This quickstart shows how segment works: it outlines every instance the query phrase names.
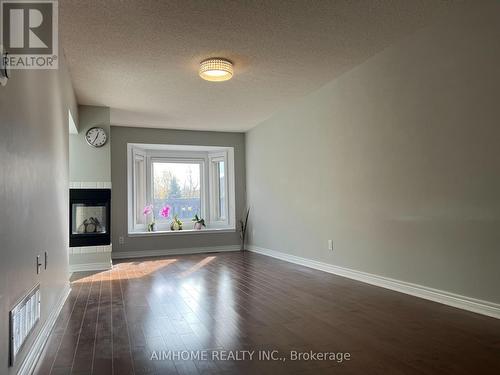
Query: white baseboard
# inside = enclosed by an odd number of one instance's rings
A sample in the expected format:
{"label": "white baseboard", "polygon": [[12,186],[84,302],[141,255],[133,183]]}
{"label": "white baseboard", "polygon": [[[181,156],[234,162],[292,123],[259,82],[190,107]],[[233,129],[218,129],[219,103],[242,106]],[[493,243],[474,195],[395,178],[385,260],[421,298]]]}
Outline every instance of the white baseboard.
{"label": "white baseboard", "polygon": [[134,258],[151,257],[164,256],[183,255],[205,253],[240,251],[240,245],[230,245],[228,246],[216,246],[208,247],[186,248],[173,249],[153,250],[132,251],[124,252],[112,252],[112,259],[121,259]]}
{"label": "white baseboard", "polygon": [[355,270],[292,255],[277,251],[249,245],[247,250],[300,265],[334,274],[381,287],[443,304],[495,318],[500,319],[500,304],[472,298],[440,290],[381,276]]}
{"label": "white baseboard", "polygon": [[101,271],[108,270],[112,268],[112,264],[110,260],[105,262],[92,263],[70,264],[69,268],[70,272],[71,273],[76,272],[97,271]]}
{"label": "white baseboard", "polygon": [[43,325],[19,368],[16,375],[28,375],[32,374],[40,357],[51,332],[62,308],[71,290],[68,283],[66,285],[53,309]]}

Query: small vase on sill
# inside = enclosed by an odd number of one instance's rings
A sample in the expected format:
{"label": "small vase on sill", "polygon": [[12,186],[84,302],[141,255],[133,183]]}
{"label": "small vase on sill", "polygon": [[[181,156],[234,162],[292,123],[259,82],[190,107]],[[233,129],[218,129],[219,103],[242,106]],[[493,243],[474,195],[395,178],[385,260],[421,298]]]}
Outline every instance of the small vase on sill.
{"label": "small vase on sill", "polygon": [[182,225],[182,221],[180,221],[177,215],[175,215],[172,222],[171,221],[170,228],[173,232],[174,231],[182,230],[183,229]]}
{"label": "small vase on sill", "polygon": [[197,215],[199,214],[196,214],[192,220],[192,222],[194,222],[193,228],[196,230],[200,230],[204,227],[206,227],[205,220],[202,218]]}

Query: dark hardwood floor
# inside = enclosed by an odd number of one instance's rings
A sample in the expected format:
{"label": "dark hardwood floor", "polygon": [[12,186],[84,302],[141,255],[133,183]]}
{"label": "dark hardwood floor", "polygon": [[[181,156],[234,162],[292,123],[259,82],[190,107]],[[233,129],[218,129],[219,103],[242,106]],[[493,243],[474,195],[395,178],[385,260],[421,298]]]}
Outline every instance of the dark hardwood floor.
{"label": "dark hardwood floor", "polygon": [[[252,253],[233,252],[123,261],[115,264],[113,270],[99,273],[73,275],[71,293],[60,315],[36,370],[37,374],[289,374],[500,374],[500,320],[486,317]],[[350,353],[349,361],[345,355],[336,358],[345,360],[291,360],[292,351]],[[255,350],[253,360],[217,360],[224,355],[247,353]],[[274,351],[287,360],[267,361],[258,359],[259,351]],[[163,354],[165,360],[154,360]]]}

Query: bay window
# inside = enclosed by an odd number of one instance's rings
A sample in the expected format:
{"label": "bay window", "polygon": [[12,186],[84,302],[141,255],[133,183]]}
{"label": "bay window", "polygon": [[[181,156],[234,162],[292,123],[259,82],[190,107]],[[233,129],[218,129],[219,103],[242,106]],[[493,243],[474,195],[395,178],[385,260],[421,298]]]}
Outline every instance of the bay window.
{"label": "bay window", "polygon": [[[128,144],[128,172],[129,234],[180,233],[169,230],[174,216],[182,222],[183,231],[193,230],[193,219],[195,215],[205,220],[207,230],[235,229],[234,205],[234,148],[226,147],[159,145]],[[155,232],[147,233],[148,225],[154,221]]]}

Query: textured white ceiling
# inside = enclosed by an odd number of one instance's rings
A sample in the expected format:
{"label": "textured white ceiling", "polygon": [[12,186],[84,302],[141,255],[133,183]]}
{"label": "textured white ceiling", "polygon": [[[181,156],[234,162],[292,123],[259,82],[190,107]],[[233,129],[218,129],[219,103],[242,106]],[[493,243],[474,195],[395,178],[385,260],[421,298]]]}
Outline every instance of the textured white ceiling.
{"label": "textured white ceiling", "polygon": [[[115,125],[227,131],[245,131],[260,123],[277,111],[348,70],[407,34],[426,25],[436,16],[449,11],[452,3],[438,0],[318,1],[202,1],[60,0],[60,33],[79,104],[111,106],[111,123]],[[232,80],[221,83],[212,83],[201,80],[196,73],[200,60],[212,56],[226,57],[234,62],[235,75]]]}

